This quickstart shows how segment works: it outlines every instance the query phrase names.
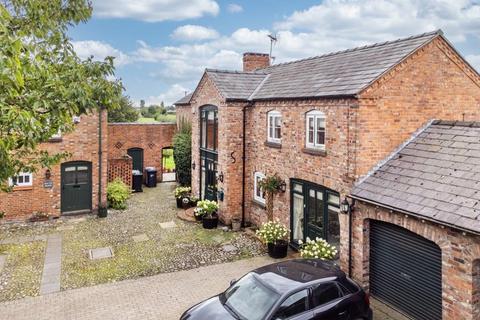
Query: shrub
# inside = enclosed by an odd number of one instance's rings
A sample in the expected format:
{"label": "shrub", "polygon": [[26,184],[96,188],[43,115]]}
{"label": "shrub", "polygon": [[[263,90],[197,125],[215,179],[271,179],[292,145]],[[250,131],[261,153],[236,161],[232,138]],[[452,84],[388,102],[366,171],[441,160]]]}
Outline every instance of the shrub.
{"label": "shrub", "polygon": [[0,212],[0,219],[3,219],[5,215],[5,212],[1,211]]}
{"label": "shrub", "polygon": [[286,240],[288,235],[289,230],[277,219],[276,221],[269,221],[263,224],[262,227],[255,233],[266,243],[275,243],[280,240]]}
{"label": "shrub", "polygon": [[180,128],[179,132],[175,135],[173,140],[174,152],[174,158],[178,182],[183,186],[192,184],[191,183],[191,126],[187,123],[183,123]]}
{"label": "shrub", "polygon": [[311,258],[315,258],[325,260],[331,260],[335,258],[337,254],[337,249],[332,245],[331,245],[325,240],[317,237],[315,240],[311,240],[308,236],[304,244],[300,239],[299,243],[301,247],[300,252],[301,257],[307,259]]}
{"label": "shrub", "polygon": [[119,178],[114,181],[108,184],[107,189],[107,196],[108,202],[110,207],[114,209],[122,210],[126,208],[126,201],[130,195],[130,188]]}

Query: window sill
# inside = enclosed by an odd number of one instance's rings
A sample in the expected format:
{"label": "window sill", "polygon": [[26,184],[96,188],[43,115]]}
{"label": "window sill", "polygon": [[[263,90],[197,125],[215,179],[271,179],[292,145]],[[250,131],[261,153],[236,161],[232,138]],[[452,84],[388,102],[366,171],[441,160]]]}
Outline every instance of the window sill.
{"label": "window sill", "polygon": [[317,156],[327,156],[327,152],[326,151],[321,149],[303,148],[302,151],[304,153]]}
{"label": "window sill", "polygon": [[33,186],[14,186],[12,190],[13,191],[26,191],[33,190]]}
{"label": "window sill", "polygon": [[282,147],[281,143],[273,142],[269,141],[265,141],[264,145],[269,147],[274,148],[281,149]]}
{"label": "window sill", "polygon": [[266,209],[266,205],[263,203],[255,199],[253,199],[252,202],[252,204],[263,209]]}

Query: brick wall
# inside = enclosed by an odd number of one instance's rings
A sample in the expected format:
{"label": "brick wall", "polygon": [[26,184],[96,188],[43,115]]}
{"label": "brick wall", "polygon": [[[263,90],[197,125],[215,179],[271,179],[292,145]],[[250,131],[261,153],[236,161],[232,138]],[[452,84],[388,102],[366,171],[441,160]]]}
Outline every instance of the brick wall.
{"label": "brick wall", "polygon": [[438,38],[407,59],[360,95],[358,121],[358,142],[357,168],[356,176],[364,175],[379,161],[383,159],[397,147],[407,139],[419,128],[431,119],[480,121],[480,78],[473,76],[470,68],[460,61],[442,39]]}
{"label": "brick wall", "polygon": [[243,71],[253,71],[259,69],[268,67],[270,64],[270,57],[268,54],[258,53],[244,53],[243,56]]}
{"label": "brick wall", "polygon": [[353,244],[352,248],[353,278],[368,290],[369,284],[369,233],[370,221],[377,220],[395,224],[438,244],[442,252],[442,287],[443,309],[443,319],[460,319],[469,320],[478,319],[479,313],[479,307],[478,294],[480,287],[478,272],[480,252],[480,237],[466,234],[451,229],[447,227],[443,228],[436,224],[420,220],[410,216],[408,218],[403,214],[399,214],[382,208],[378,208],[361,202],[357,202],[353,214]]}
{"label": "brick wall", "polygon": [[125,157],[108,159],[108,182],[111,182],[118,178],[120,178],[127,186],[132,186],[132,173],[133,165],[132,158],[128,156],[123,156]]}
{"label": "brick wall", "polygon": [[162,148],[171,147],[173,143],[173,137],[176,131],[176,124],[165,124],[167,123],[151,124],[123,123],[110,123],[108,126],[108,159],[118,159],[124,157],[127,153],[128,149],[133,148],[139,148],[143,149],[143,167],[156,167],[158,174],[158,181],[161,181],[162,163]]}
{"label": "brick wall", "polygon": [[192,109],[191,105],[176,105],[176,118],[177,128],[179,129],[182,122],[183,121],[190,123],[192,122]]}
{"label": "brick wall", "polygon": [[[23,220],[27,218],[34,212],[43,212],[55,216],[59,216],[61,209],[61,163],[51,168],[51,180],[53,183],[53,188],[44,188],[45,174],[46,168],[39,168],[37,172],[33,174],[33,183],[32,187],[16,187],[13,192],[7,193],[0,193],[0,210],[6,213],[6,220]],[[41,144],[39,148],[53,154],[61,152],[69,152],[71,156],[61,162],[76,161],[87,161],[92,163],[92,206],[95,211],[98,207],[98,195],[99,171],[98,150],[99,146],[98,139],[99,135],[98,116],[98,112],[93,114],[83,115],[80,118],[80,123],[76,124],[75,130],[71,133],[63,135],[60,141]],[[107,111],[102,111],[102,132],[103,130],[102,149],[103,154],[102,163],[102,203],[106,204],[107,159]]]}

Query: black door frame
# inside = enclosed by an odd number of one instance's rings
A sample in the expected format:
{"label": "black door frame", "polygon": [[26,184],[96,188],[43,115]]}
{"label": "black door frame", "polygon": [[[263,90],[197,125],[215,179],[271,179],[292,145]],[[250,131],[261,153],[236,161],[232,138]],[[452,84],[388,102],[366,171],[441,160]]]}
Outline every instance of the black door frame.
{"label": "black door frame", "polygon": [[[144,149],[139,147],[132,147],[127,149],[127,154],[129,154],[129,151],[140,151],[141,159],[141,170],[140,170],[143,174],[144,158]],[[132,166],[133,164],[133,156],[132,158]]]}
{"label": "black door frame", "polygon": [[86,210],[92,211],[93,205],[93,192],[92,194],[93,181],[92,162],[86,161],[68,161],[70,162],[65,162],[61,164],[60,173],[60,183],[61,187],[60,198],[60,209],[62,214],[70,212],[75,212],[77,210],[73,211],[65,211],[64,208],[65,204],[64,203],[65,198],[64,193],[64,167],[69,166],[76,165],[74,166],[82,165],[86,165],[89,169],[89,184],[88,182],[89,188],[89,204],[88,208],[78,210],[79,211],[88,211]]}
{"label": "black door frame", "polygon": [[[308,195],[309,197],[308,191],[312,189],[323,192],[323,203],[324,203],[322,212],[323,216],[323,234],[322,238],[329,242],[328,228],[329,224],[328,217],[328,195],[331,194],[340,197],[340,195],[337,191],[333,190],[321,185],[308,181],[302,179],[292,178],[290,181],[290,230],[294,230],[293,212],[294,208],[293,205],[294,197],[294,193],[300,194],[299,192],[294,190],[294,184],[302,185],[302,192],[304,204],[303,209],[303,237],[302,241],[305,241],[308,236],[308,222],[309,202],[307,201]],[[299,245],[293,239],[293,231],[290,234],[290,245],[295,248],[299,248]]]}
{"label": "black door frame", "polygon": [[[199,126],[200,130],[199,140],[200,164],[198,169],[199,171],[199,195],[200,199],[207,199],[217,201],[217,178],[218,158],[218,107],[211,105],[205,105],[200,108]],[[212,146],[207,145],[210,139],[209,134],[208,116],[211,112],[214,116],[213,121],[213,129],[210,133],[214,135],[211,138]],[[205,170],[205,181],[202,180],[202,171]],[[209,188],[208,182],[213,182],[213,188]],[[203,189],[202,187],[202,183],[206,183]],[[209,169],[212,167],[216,169],[213,170]],[[202,123],[205,122],[205,127]]]}

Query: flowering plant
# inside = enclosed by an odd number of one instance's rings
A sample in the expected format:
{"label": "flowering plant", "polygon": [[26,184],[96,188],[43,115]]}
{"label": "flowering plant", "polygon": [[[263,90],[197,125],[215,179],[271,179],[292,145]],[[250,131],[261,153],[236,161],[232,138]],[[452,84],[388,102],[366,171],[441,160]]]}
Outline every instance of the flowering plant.
{"label": "flowering plant", "polygon": [[219,207],[217,202],[206,199],[205,200],[199,201],[197,204],[197,209],[198,209],[202,210],[197,212],[202,216],[211,217],[213,213],[217,212],[217,211]]}
{"label": "flowering plant", "polygon": [[198,217],[203,216],[205,214],[202,208],[197,207],[197,208],[194,209],[194,215]]}
{"label": "flowering plant", "polygon": [[329,244],[326,240],[317,237],[315,240],[311,240],[308,236],[305,243],[300,240],[298,241],[300,245],[300,253],[301,257],[307,259],[311,258],[315,258],[323,260],[330,260],[334,259],[337,254],[337,250],[334,245]]}
{"label": "flowering plant", "polygon": [[180,198],[182,198],[188,195],[191,191],[191,187],[182,187],[180,186],[175,189],[175,197],[179,199]]}
{"label": "flowering plant", "polygon": [[275,243],[279,240],[286,240],[289,231],[278,219],[275,221],[269,221],[263,224],[259,230],[255,233],[266,243]]}

